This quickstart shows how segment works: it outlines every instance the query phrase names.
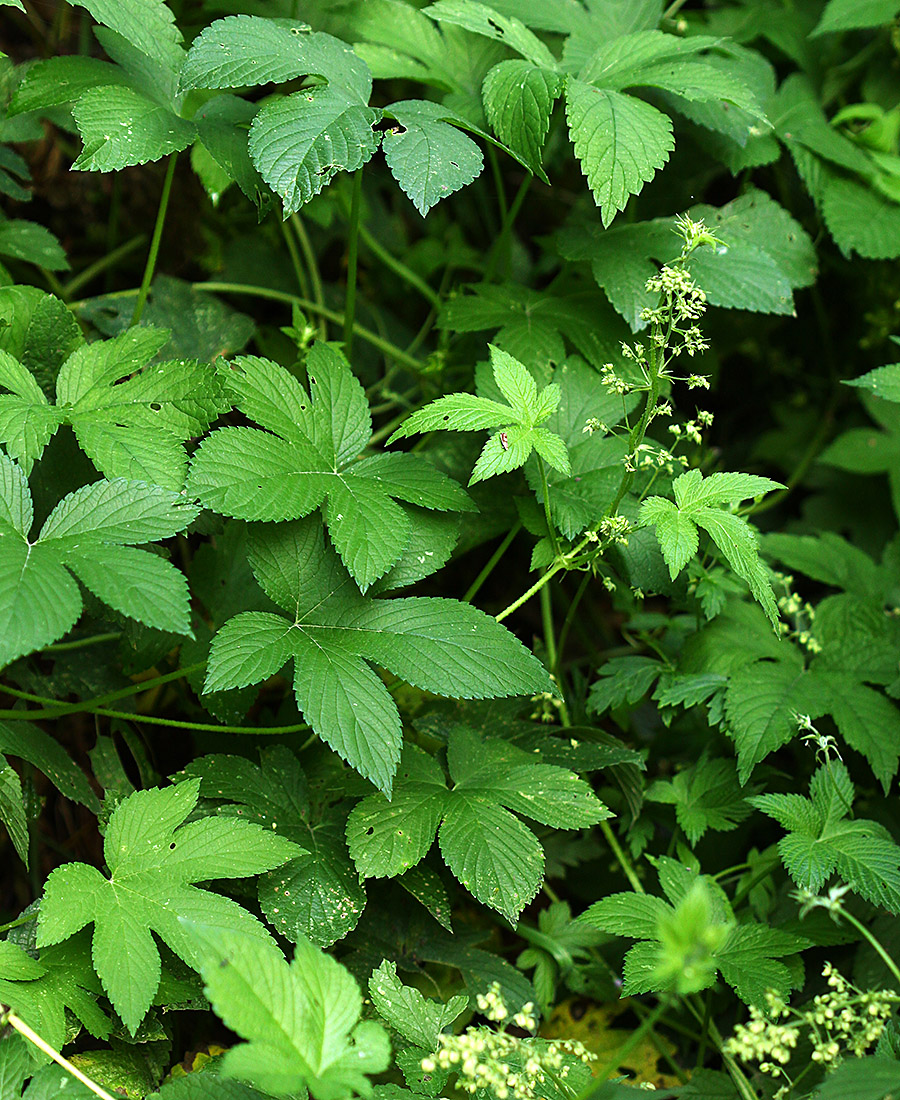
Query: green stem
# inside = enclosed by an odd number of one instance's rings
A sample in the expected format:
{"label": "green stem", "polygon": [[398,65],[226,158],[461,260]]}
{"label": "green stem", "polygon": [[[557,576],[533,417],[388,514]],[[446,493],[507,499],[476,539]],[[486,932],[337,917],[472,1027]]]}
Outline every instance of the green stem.
{"label": "green stem", "polygon": [[467,603],[471,602],[522,528],[521,521],[517,521],[504,538],[463,596],[462,602]]}
{"label": "green stem", "polygon": [[119,261],[144,244],[146,240],[146,234],[139,234],[103,256],[85,268],[63,286],[63,299],[67,301],[71,297],[84,286],[89,284],[94,278],[115,266]]}
{"label": "green stem", "polygon": [[549,536],[554,553],[554,557],[559,557],[559,547],[554,523],[551,514],[549,498],[549,489],[544,462],[540,455],[536,454],[537,462],[542,490],[544,513]]}
{"label": "green stem", "polygon": [[37,920],[38,913],[36,912],[30,914],[22,915],[15,919],[0,926],[0,935],[4,934],[10,930],[23,925]]}
{"label": "green stem", "polygon": [[846,909],[839,904],[834,907],[835,911],[856,929],[866,939],[883,961],[898,984],[897,992],[900,992],[900,969],[884,948],[880,942],[868,928]]}
{"label": "green stem", "polygon": [[312,296],[315,302],[317,313],[320,319],[320,338],[326,341],[328,336],[326,323],[326,319],[331,319],[325,309],[324,293],[317,259],[305,227],[298,214],[294,213],[290,218],[291,225],[296,235],[301,248],[312,285]]}
{"label": "green stem", "polygon": [[49,654],[72,651],[120,639],[122,635],[121,630],[99,634],[69,642],[57,643],[43,647],[39,652],[43,654]]}
{"label": "green stem", "polygon": [[496,150],[493,144],[487,144],[487,155],[490,166],[496,193],[501,225],[505,224],[508,212],[508,208],[502,176]]}
{"label": "green stem", "polygon": [[[172,672],[147,680],[132,684],[125,688],[96,697],[71,704],[65,704],[53,699],[28,693],[6,686],[2,687],[2,692],[24,700],[52,705],[47,710],[19,711],[12,710],[0,711],[0,717],[11,720],[16,719],[33,720],[54,718],[74,713],[81,713],[93,707],[100,707],[185,677],[206,667],[206,661],[201,661]],[[135,718],[134,714],[129,713],[128,717]]]}
{"label": "green stem", "polygon": [[84,1074],[61,1054],[52,1047],[12,1011],[7,1011],[0,1018],[1,1024],[10,1026],[68,1072],[102,1100],[115,1100],[115,1098],[98,1084]]}
{"label": "green stem", "polygon": [[508,242],[513,226],[533,180],[533,173],[528,173],[523,181],[506,213],[500,233],[494,244],[484,276],[484,282],[492,282],[501,258],[506,262],[508,251]]}
{"label": "green stem", "polygon": [[[344,320],[342,314],[324,307],[317,302],[278,290],[250,285],[210,281],[191,284],[194,289],[216,293],[226,293],[245,294],[271,300],[296,304],[337,324],[341,324]],[[413,357],[392,343],[355,321],[353,328],[355,334],[390,357],[417,372],[422,372],[425,366],[422,361]]]}
{"label": "green stem", "polygon": [[568,636],[575,618],[575,614],[591,579],[590,573],[586,573],[583,577],[567,611],[558,640],[558,648],[560,662],[564,652]]}
{"label": "green stem", "polygon": [[280,225],[300,293],[305,298],[310,298],[310,285],[308,277],[302,263],[295,239],[286,222],[281,221]]}
{"label": "green stem", "polygon": [[364,225],[360,225],[359,232],[361,238],[367,249],[371,252],[387,267],[406,283],[415,289],[435,308],[439,308],[441,304],[441,298],[422,278],[384,248]]}
{"label": "green stem", "polygon": [[362,168],[354,172],[349,223],[347,271],[344,320],[344,351],[347,359],[352,361],[353,337],[353,329],[355,317],[360,219]]}
{"label": "green stem", "polygon": [[142,280],[130,325],[135,326],[139,321],[144,309],[154,275],[171,192],[177,158],[177,153],[170,154],[155,224]]}
{"label": "green stem", "polygon": [[[505,609],[495,616],[496,621],[501,622],[540,591],[555,575],[566,567],[565,559],[559,559],[524,593],[509,605]],[[584,540],[582,545],[586,545],[588,540]]]}
{"label": "green stem", "polygon": [[177,720],[133,712],[122,712],[99,707],[85,708],[85,712],[99,716],[197,731],[234,734],[259,735],[283,735],[306,731],[310,728],[308,724],[302,723],[287,726],[259,727],[228,726],[215,724],[195,723],[182,720]]}
{"label": "green stem", "polygon": [[[706,1021],[706,1031],[716,1048],[718,1053],[726,1067],[742,1100],[758,1100],[758,1094],[751,1084],[733,1056],[724,1049],[725,1044],[723,1036],[711,1018]],[[703,1011],[695,1005],[693,998],[687,998],[684,1002],[699,1024],[703,1019]]]}
{"label": "green stem", "polygon": [[635,892],[641,894],[646,892],[630,860],[622,848],[607,820],[600,821],[600,827],[607,842],[630,884]]}

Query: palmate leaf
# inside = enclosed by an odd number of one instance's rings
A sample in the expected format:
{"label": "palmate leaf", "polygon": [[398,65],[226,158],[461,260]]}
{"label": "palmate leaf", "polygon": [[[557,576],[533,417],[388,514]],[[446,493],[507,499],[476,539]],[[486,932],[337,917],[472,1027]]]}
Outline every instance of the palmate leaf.
{"label": "palmate leaf", "polygon": [[303,1085],[316,1100],[341,1100],[349,1094],[373,1095],[367,1075],[383,1072],[390,1063],[390,1043],[383,1027],[373,1021],[360,1021],[363,999],[354,977],[338,962],[302,939],[297,945],[290,966],[273,943],[193,921],[184,923],[184,933],[201,963],[206,995],[225,1024],[247,1041],[226,1051],[222,1064],[223,1075],[250,1081],[276,1095],[294,1094]]}
{"label": "palmate leaf", "polygon": [[238,819],[210,818],[183,824],[196,804],[201,781],[191,779],[175,787],[139,791],[122,801],[112,814],[105,837],[104,854],[110,877],[83,863],[69,863],[58,868],[48,877],[39,915],[38,944],[44,946],[61,942],[93,922],[93,961],[108,997],[132,1034],[151,1005],[160,979],[160,956],[150,931],[154,932],[189,965],[199,966],[196,949],[177,918],[200,920],[221,930],[242,931],[254,939],[269,939],[260,922],[234,901],[191,884],[213,878],[237,878],[258,874],[284,863],[298,852],[298,845],[262,827]]}
{"label": "palmate leaf", "polygon": [[754,475],[718,473],[704,479],[699,470],[693,469],[673,481],[674,503],[662,497],[650,497],[641,504],[640,521],[643,526],[653,526],[672,579],[676,578],[698,549],[698,526],[706,530],[733,570],[746,582],[774,625],[778,617],[774,596],[765,569],[759,560],[755,534],[745,519],[716,506],[733,504],[781,487],[779,483]]}
{"label": "palmate leaf", "polygon": [[102,990],[92,964],[89,934],[79,932],[65,943],[43,947],[37,960],[11,941],[0,941],[0,1001],[11,1006],[23,1019],[57,1050],[61,1050],[70,1037],[66,1012],[72,1013],[93,1037],[107,1039],[113,1027],[109,1017],[96,1003]]}
{"label": "palmate leaf", "polygon": [[0,351],[0,387],[11,392],[0,395],[0,438],[27,475],[53,434],[61,424],[70,423],[83,450],[106,477],[141,480],[177,491],[183,487],[188,459],[182,443],[201,432],[227,407],[214,368],[193,360],[175,360],[147,365],[169,338],[168,330],[138,326],[110,340],[80,346],[61,364],[56,382],[56,405],[51,405],[29,371],[8,353]]}
{"label": "palmate leaf", "polygon": [[896,913],[900,912],[900,850],[880,823],[859,818],[849,819],[854,798],[854,788],[844,763],[832,759],[817,770],[811,781],[809,799],[797,794],[763,794],[747,799],[753,806],[779,822],[788,832],[777,845],[788,874],[801,889],[818,894],[832,875],[836,874],[857,893],[872,904]]}
{"label": "palmate leaf", "polygon": [[249,547],[250,566],[265,591],[290,617],[250,611],[231,619],[216,635],[211,649],[205,691],[215,691],[259,682],[278,671],[290,658],[295,660],[294,689],[298,705],[315,732],[356,769],[388,793],[400,754],[401,734],[398,710],[382,681],[365,662],[372,661],[417,686],[436,693],[461,698],[483,698],[530,693],[549,687],[548,675],[536,658],[497,622],[472,606],[438,598],[373,599],[364,597],[325,542],[321,524],[313,518],[252,530]]}
{"label": "palmate leaf", "polygon": [[492,476],[520,468],[535,450],[552,467],[567,476],[571,471],[566,446],[561,438],[540,425],[552,415],[560,400],[559,387],[552,383],[539,391],[532,375],[522,363],[498,347],[489,345],[494,382],[510,405],[505,405],[489,399],[462,393],[446,395],[413,413],[390,437],[388,444],[415,433],[436,430],[473,430],[505,426],[506,430],[493,435],[484,446],[469,481],[470,485]]}
{"label": "palmate leaf", "polygon": [[472,895],[513,922],[539,889],[543,868],[543,852],[536,838],[515,813],[557,828],[582,828],[612,816],[583,780],[567,769],[533,762],[529,754],[510,745],[486,741],[466,727],[456,726],[450,733],[448,755],[451,789],[436,761],[414,745],[406,745],[390,803],[382,794],[369,796],[356,806],[348,818],[347,835],[350,851],[361,874],[367,877],[393,877],[416,865],[430,849],[437,833],[443,858],[454,875]]}
{"label": "palmate leaf", "polygon": [[387,129],[382,140],[384,155],[392,174],[423,217],[437,202],[470,183],[482,172],[483,156],[477,144],[452,123],[457,121],[452,113],[432,102],[423,100],[406,100],[394,103],[385,108],[385,114],[395,119],[399,126]]}
{"label": "palmate leaf", "polygon": [[[746,922],[736,925],[726,896],[709,879],[665,856],[655,861],[666,900],[654,896],[624,893],[611,895],[591,905],[577,920],[608,933],[640,940],[625,956],[625,992],[633,994],[670,988],[673,982],[659,971],[673,942],[683,938],[686,946],[700,932],[696,947],[708,955],[708,969],[699,988],[706,988],[715,982],[716,970],[746,1004],[764,1006],[767,989],[775,989],[786,997],[797,982],[787,965],[779,961],[811,945],[807,939],[762,923]],[[705,887],[707,903],[699,929],[690,927],[690,910],[681,907],[696,888]]]}
{"label": "palmate leaf", "polygon": [[225,388],[237,408],[269,431],[228,427],[216,430],[197,448],[189,478],[190,489],[205,506],[227,515],[249,520],[280,520],[304,517],[327,501],[325,519],[333,543],[363,592],[399,560],[410,538],[410,514],[403,503],[441,511],[469,511],[475,507],[458,484],[423,460],[410,455],[380,454],[355,462],[371,435],[371,421],[364,392],[343,355],[329,345],[316,344],[307,358],[308,392],[284,367],[256,357],[241,357],[219,370]]}
{"label": "palmate leaf", "polygon": [[731,761],[719,758],[711,758],[705,753],[696,764],[680,772],[671,780],[658,780],[651,784],[645,795],[647,800],[675,805],[677,823],[684,831],[691,845],[696,845],[709,828],[722,832],[732,830],[751,813],[751,809],[745,798],[751,791],[743,793],[739,786],[734,765]]}
{"label": "palmate leaf", "polygon": [[0,453],[0,666],[59,639],[77,621],[82,609],[81,595],[69,569],[98,597],[125,614],[156,628],[184,634],[190,632],[188,589],[183,575],[169,562],[145,550],[131,549],[130,545],[168,537],[185,528],[199,511],[179,494],[140,482],[98,481],[64,497],[49,516],[35,542],[28,542],[33,507],[25,475],[10,459]]}
{"label": "palmate leaf", "polygon": [[349,856],[342,831],[347,810],[311,793],[304,773],[293,753],[284,746],[261,750],[259,767],[243,757],[213,754],[194,761],[172,779],[201,778],[201,797],[216,800],[219,815],[238,815],[301,845],[305,850],[275,870],[260,876],[258,890],[262,911],[279,933],[294,941],[305,937],[320,947],[328,947],[349,933],[357,924],[367,900]]}

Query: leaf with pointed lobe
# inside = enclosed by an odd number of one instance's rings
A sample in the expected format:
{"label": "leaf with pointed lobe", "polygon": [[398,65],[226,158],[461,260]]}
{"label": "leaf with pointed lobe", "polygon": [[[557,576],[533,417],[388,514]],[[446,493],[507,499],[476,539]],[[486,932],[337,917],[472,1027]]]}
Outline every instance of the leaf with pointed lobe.
{"label": "leaf with pointed lobe", "polygon": [[160,978],[160,958],[151,930],[191,966],[200,966],[199,955],[178,919],[204,920],[221,931],[241,931],[254,940],[269,940],[265,931],[252,915],[230,899],[192,885],[213,878],[238,878],[261,873],[285,862],[297,853],[297,845],[258,826],[238,819],[208,818],[184,824],[197,802],[200,780],[190,780],[175,787],[139,791],[122,801],[111,816],[103,845],[110,878],[82,863],[68,863],[56,869],[47,880],[39,917],[38,940],[40,947],[60,942],[93,922],[93,961],[108,997],[133,1035],[150,1006]]}

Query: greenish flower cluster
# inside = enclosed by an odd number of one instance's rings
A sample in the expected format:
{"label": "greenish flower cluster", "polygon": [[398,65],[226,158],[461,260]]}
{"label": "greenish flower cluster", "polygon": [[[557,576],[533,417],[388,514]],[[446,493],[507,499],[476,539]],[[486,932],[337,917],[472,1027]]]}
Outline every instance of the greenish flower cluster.
{"label": "greenish flower cluster", "polygon": [[812,1047],[811,1061],[834,1069],[846,1057],[861,1057],[878,1041],[900,998],[894,991],[884,990],[861,992],[830,964],[826,963],[822,972],[827,981],[828,991],[818,995],[802,1009],[794,1008],[771,990],[767,995],[766,1011],[756,1006],[751,1006],[749,1021],[736,1027],[724,1050],[746,1062],[757,1062],[762,1073],[783,1078],[787,1083],[775,1094],[779,1099],[786,1096],[792,1083],[784,1069],[801,1040],[805,1039]]}
{"label": "greenish flower cluster", "polygon": [[559,1084],[569,1077],[573,1063],[586,1064],[596,1058],[580,1042],[569,1040],[545,1041],[533,1035],[517,1036],[506,1030],[509,1025],[532,1032],[538,1024],[534,1005],[529,1002],[518,1012],[511,1013],[503,1000],[499,985],[495,982],[486,994],[477,995],[477,1008],[492,1022],[501,1025],[496,1031],[486,1027],[470,1027],[458,1035],[440,1034],[438,1052],[423,1059],[421,1065],[426,1074],[438,1069],[457,1073],[457,1086],[471,1094],[487,1091],[499,1100],[535,1100],[541,1093],[541,1087],[549,1080]]}

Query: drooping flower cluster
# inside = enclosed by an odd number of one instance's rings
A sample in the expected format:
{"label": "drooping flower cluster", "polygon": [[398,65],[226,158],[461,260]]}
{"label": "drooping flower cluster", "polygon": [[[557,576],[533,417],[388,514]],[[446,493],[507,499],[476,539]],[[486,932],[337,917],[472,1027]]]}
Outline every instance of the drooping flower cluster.
{"label": "drooping flower cluster", "polygon": [[821,651],[821,646],[815,637],[813,631],[816,609],[792,590],[793,576],[776,572],[776,578],[784,589],[784,594],[779,597],[778,606],[781,613],[789,622],[781,622],[780,627],[782,634],[796,641],[814,655]]}
{"label": "drooping flower cluster", "polygon": [[477,1008],[493,1023],[501,1025],[498,1029],[471,1026],[459,1035],[441,1034],[437,1052],[421,1061],[423,1072],[430,1073],[439,1068],[457,1074],[457,1086],[471,1094],[486,1090],[499,1100],[538,1100],[543,1085],[550,1080],[559,1088],[569,1076],[574,1066],[587,1063],[595,1058],[578,1041],[564,1040],[547,1041],[533,1035],[517,1036],[506,1030],[509,1025],[531,1032],[538,1026],[533,1004],[526,1003],[519,1012],[511,1013],[504,1002],[498,983],[494,983],[487,993],[476,997]]}
{"label": "drooping flower cluster", "polygon": [[828,962],[822,971],[830,988],[802,1008],[793,1008],[771,990],[767,995],[767,1013],[758,1007],[751,1007],[749,1021],[736,1027],[724,1050],[746,1062],[757,1062],[761,1072],[790,1081],[784,1069],[802,1038],[812,1045],[811,1060],[834,1068],[846,1057],[861,1057],[877,1042],[900,999],[895,992],[886,990],[863,992],[856,988]]}

